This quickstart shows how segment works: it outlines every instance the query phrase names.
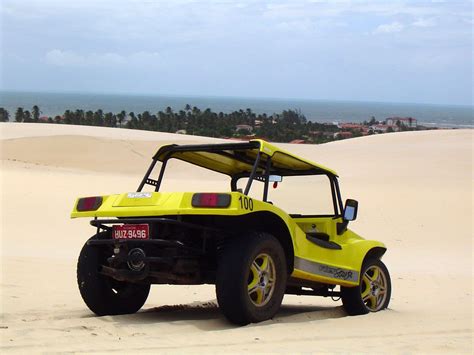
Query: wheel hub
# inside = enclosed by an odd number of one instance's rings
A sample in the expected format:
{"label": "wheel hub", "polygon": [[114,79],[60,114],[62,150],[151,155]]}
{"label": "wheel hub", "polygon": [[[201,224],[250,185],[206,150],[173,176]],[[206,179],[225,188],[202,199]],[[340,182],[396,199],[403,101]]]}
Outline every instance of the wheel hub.
{"label": "wheel hub", "polygon": [[261,254],[256,257],[251,266],[249,274],[248,289],[248,293],[251,301],[256,307],[261,307],[268,303],[272,296],[275,286],[275,281],[276,275],[274,262],[270,255],[266,254]]}
{"label": "wheel hub", "polygon": [[364,274],[362,279],[363,285],[366,285],[362,289],[362,299],[368,310],[374,312],[379,310],[384,306],[387,295],[387,281],[386,276],[381,268],[375,265],[373,265],[366,270]]}
{"label": "wheel hub", "polygon": [[379,287],[376,283],[372,283],[371,286],[371,291],[372,295],[376,297],[378,296],[380,292],[380,288]]}

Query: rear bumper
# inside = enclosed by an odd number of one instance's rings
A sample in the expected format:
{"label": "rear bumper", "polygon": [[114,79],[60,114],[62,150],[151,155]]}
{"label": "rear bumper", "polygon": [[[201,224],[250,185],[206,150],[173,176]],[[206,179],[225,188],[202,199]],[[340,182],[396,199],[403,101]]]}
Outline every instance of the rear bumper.
{"label": "rear bumper", "polygon": [[[157,217],[140,217],[129,218],[103,219],[96,219],[89,221],[91,225],[97,228],[97,234],[104,230],[109,237],[98,239],[91,239],[87,242],[88,246],[108,251],[108,257],[104,260],[100,273],[106,276],[119,281],[161,284],[200,284],[212,281],[215,277],[209,274],[206,244],[208,240],[217,234],[221,236],[226,234],[223,230],[194,223],[184,222],[173,218]],[[122,225],[125,224],[149,224],[151,232],[148,239],[112,239],[112,230],[114,225]],[[130,269],[130,263],[141,263],[145,265],[142,270],[136,271]],[[142,255],[130,254],[130,250],[141,249]]]}

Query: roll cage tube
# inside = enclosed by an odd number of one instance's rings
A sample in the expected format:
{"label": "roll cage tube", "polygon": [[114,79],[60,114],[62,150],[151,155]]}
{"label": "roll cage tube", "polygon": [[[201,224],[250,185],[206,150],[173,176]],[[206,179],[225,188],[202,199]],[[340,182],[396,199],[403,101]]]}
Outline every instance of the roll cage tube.
{"label": "roll cage tube", "polygon": [[[162,164],[157,181],[149,177],[158,162],[158,153],[156,153],[139,186],[136,192],[141,192],[145,184],[147,184],[155,186],[155,191],[159,191],[164,175],[168,160],[174,151],[195,151],[214,152],[220,155],[231,155],[223,150],[224,148],[235,149],[237,148],[242,149],[256,148],[255,143],[241,144],[243,143],[235,143],[233,144],[211,145],[189,146],[179,146],[173,145],[168,148],[162,160]],[[264,182],[263,201],[267,203],[269,186],[269,177],[272,172],[272,157],[259,150],[254,161],[237,155],[232,155],[233,159],[244,162],[248,164],[253,163],[251,171],[237,174],[231,176],[231,191],[237,191],[237,182],[240,178],[247,177],[249,179],[243,193],[247,196],[250,191],[254,179]],[[338,182],[337,176],[326,172],[322,172],[318,169],[314,169],[302,171],[297,171],[280,168],[274,171],[277,175],[287,176],[310,175],[326,175],[330,181],[335,217],[339,217],[343,212],[343,203]],[[263,174],[257,176],[257,172],[259,168],[263,170]],[[262,161],[262,154],[266,155],[267,159]]]}
{"label": "roll cage tube", "polygon": [[[334,218],[338,218],[342,215],[343,211],[343,204],[339,188],[338,180],[337,176],[330,174],[323,174],[328,177],[330,185],[334,212]],[[269,184],[269,177],[272,173],[271,168],[271,157],[268,157],[264,174],[261,179],[254,175],[251,181],[255,180],[262,181],[264,182],[263,198],[262,201],[267,202],[268,198]],[[239,179],[249,177],[249,183],[250,181],[250,176],[247,174],[240,174],[233,176],[231,182],[231,191],[237,191],[237,183]],[[287,176],[308,176],[312,174],[293,174],[291,175],[284,175]],[[248,193],[247,188],[246,189],[247,195]],[[322,175],[320,174],[313,174],[316,175]],[[247,187],[250,186],[247,183]]]}
{"label": "roll cage tube", "polygon": [[334,176],[333,179],[333,183],[336,191],[336,196],[338,203],[340,212],[340,216],[342,216],[344,210],[343,205],[342,197],[341,194],[337,177]]}
{"label": "roll cage tube", "polygon": [[[165,156],[163,160],[158,179],[156,180],[149,178],[149,177],[157,163],[158,159],[154,157],[139,186],[136,192],[141,192],[145,184],[149,184],[155,186],[155,192],[158,192],[162,182],[167,163],[173,151],[169,151]],[[255,176],[260,165],[261,152],[259,150],[257,154],[254,163],[253,161],[252,169],[249,176],[249,180],[245,189],[244,195],[247,195],[250,190],[252,182]],[[231,189],[235,191],[234,184],[234,177],[232,177],[231,184]],[[266,165],[268,168],[271,157],[268,157],[268,161]],[[222,156],[227,154],[225,152],[221,152]],[[267,178],[270,172],[266,171]],[[237,158],[239,160],[243,158]]]}
{"label": "roll cage tube", "polygon": [[157,182],[157,184],[155,188],[155,192],[158,192],[162,182],[164,175],[164,173],[171,153],[172,152],[168,153],[163,161],[160,171],[159,176]]}
{"label": "roll cage tube", "polygon": [[[243,173],[232,176],[231,183],[231,191],[237,191],[237,181],[242,178],[250,178],[243,193],[247,196],[250,191],[250,188],[253,180],[263,181],[265,185],[264,188],[262,201],[267,202],[268,191],[269,183],[269,177],[271,173],[271,157],[264,153],[267,157],[265,164],[264,172],[263,175],[255,176],[259,167],[262,168],[260,164],[261,153],[259,152],[256,158],[256,160],[250,175],[247,173]],[[261,177],[263,176],[263,180]]]}
{"label": "roll cage tube", "polygon": [[271,157],[268,157],[267,162],[264,178],[265,178],[264,184],[263,201],[266,202],[267,202],[268,195],[269,181],[270,172],[271,166]]}
{"label": "roll cage tube", "polygon": [[137,192],[141,192],[141,191],[143,188],[148,179],[149,176],[153,170],[157,162],[157,160],[155,159],[153,159],[152,162],[149,167],[137,190]]}
{"label": "roll cage tube", "polygon": [[162,164],[159,175],[158,180],[154,180],[150,178],[149,177],[155,166],[158,161],[156,158],[153,158],[152,162],[149,167],[137,190],[137,192],[141,192],[145,184],[147,184],[155,186],[155,192],[159,191],[159,188],[163,179],[164,173],[169,157],[170,153],[168,153],[162,163]]}
{"label": "roll cage tube", "polygon": [[256,159],[252,168],[252,170],[244,192],[245,195],[248,195],[249,192],[252,184],[252,182],[258,169],[261,155],[261,152],[259,151],[256,157]]}

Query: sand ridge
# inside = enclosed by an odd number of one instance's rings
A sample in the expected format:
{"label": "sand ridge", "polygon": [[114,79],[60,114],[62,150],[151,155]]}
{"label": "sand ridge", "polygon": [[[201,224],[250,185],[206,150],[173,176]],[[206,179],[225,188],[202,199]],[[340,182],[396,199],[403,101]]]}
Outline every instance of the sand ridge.
{"label": "sand ridge", "polygon": [[[213,286],[154,286],[144,309],[135,315],[112,317],[94,317],[82,302],[75,282],[75,263],[82,244],[93,232],[86,219],[70,220],[69,213],[77,196],[134,191],[159,145],[178,142],[197,143],[219,141],[209,138],[92,127],[2,123],[0,127],[1,183],[1,257],[0,290],[2,318],[0,322],[1,352],[100,352],[111,351],[184,352],[347,352],[437,352],[472,353],[472,294],[473,130],[459,130],[398,133],[354,139],[321,145],[281,145],[286,149],[333,168],[340,174],[343,197],[358,199],[360,204],[359,218],[349,227],[365,237],[382,240],[389,247],[384,260],[391,271],[393,291],[390,310],[358,317],[346,317],[340,303],[323,298],[285,296],[282,309],[273,320],[240,328],[228,324],[218,310]],[[172,187],[189,187],[190,171],[178,165],[176,171],[171,173]],[[215,184],[212,176],[192,181],[196,189]]]}

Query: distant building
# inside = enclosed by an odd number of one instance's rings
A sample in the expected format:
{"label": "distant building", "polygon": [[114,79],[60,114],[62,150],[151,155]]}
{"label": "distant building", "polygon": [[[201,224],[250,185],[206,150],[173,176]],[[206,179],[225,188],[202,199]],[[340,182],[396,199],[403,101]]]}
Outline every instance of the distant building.
{"label": "distant building", "polygon": [[363,125],[359,124],[349,123],[340,123],[339,125],[338,123],[338,128],[347,130],[352,129],[362,130],[363,129]]}
{"label": "distant building", "polygon": [[326,131],[309,131],[309,136],[315,137],[319,136],[328,137],[332,137],[334,136],[334,132]]}
{"label": "distant building", "polygon": [[392,131],[399,131],[399,127],[395,125],[382,124],[379,124],[371,126],[369,130],[370,130],[374,133],[386,133],[390,127]]}
{"label": "distant building", "polygon": [[416,128],[417,126],[417,121],[415,118],[409,117],[403,117],[405,118],[399,117],[392,117],[386,119],[386,124],[390,126],[396,126],[398,121],[400,126],[401,125],[411,128]]}
{"label": "distant building", "polygon": [[243,131],[253,132],[253,127],[249,125],[241,124],[242,125],[237,125],[235,128],[235,130],[236,132]]}
{"label": "distant building", "polygon": [[344,139],[348,138],[352,138],[353,136],[352,132],[338,132],[334,134],[334,138],[336,139],[340,138]]}
{"label": "distant building", "polygon": [[47,116],[43,116],[39,117],[38,121],[41,122],[45,123],[49,122],[49,117]]}

